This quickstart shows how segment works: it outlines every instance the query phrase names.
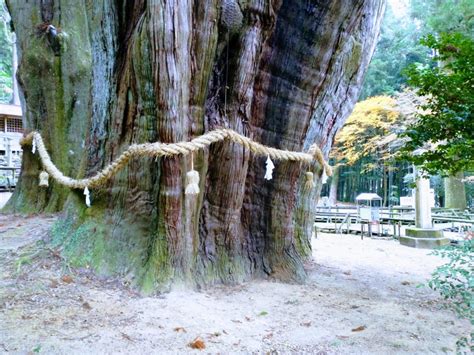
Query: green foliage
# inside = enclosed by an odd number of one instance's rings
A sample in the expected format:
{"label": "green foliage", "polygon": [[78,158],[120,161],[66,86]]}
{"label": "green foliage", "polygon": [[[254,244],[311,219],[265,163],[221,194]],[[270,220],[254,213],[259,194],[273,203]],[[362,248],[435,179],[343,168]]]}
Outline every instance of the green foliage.
{"label": "green foliage", "polygon": [[458,32],[474,38],[474,0],[444,0],[440,1],[428,0],[409,0],[409,13],[404,16],[396,16],[389,3],[383,20],[378,44],[366,75],[360,98],[362,100],[374,95],[392,95],[396,92],[400,92],[406,84],[406,79],[401,72],[408,65],[416,63],[426,64],[429,60],[430,52],[419,43],[419,39],[429,33]]}
{"label": "green foliage", "polygon": [[424,47],[419,44],[420,31],[417,25],[413,19],[396,17],[389,5],[387,8],[383,21],[380,35],[374,55],[368,69],[361,92],[360,99],[363,100],[369,97],[379,95],[391,95],[402,90],[402,88],[406,83],[406,79],[402,74],[402,70],[408,65],[414,63],[425,63],[429,53]]}
{"label": "green foliage", "polygon": [[[409,126],[407,130],[403,135],[411,139],[403,149],[403,157],[424,169],[431,174],[435,174],[439,171],[453,173],[460,171],[473,170],[474,164],[474,41],[458,32],[454,34],[441,34],[438,39],[432,35],[427,35],[421,42],[438,53],[432,60],[432,66],[409,66],[406,71],[409,84],[418,89],[418,94],[426,96],[427,102],[419,107],[423,111],[417,115],[417,121]],[[444,63],[443,67],[435,65],[439,62]]]}
{"label": "green foliage", "polygon": [[[440,256],[449,260],[446,264],[440,266],[433,272],[432,277],[428,283],[429,287],[439,292],[448,301],[447,306],[455,311],[460,317],[468,319],[474,326],[474,240],[472,237],[459,246],[450,246],[434,251],[433,254]],[[471,334],[470,339],[466,338],[461,338],[457,345],[461,346],[469,346],[473,352],[473,334]]]}
{"label": "green foliage", "polygon": [[423,35],[430,33],[458,32],[468,36],[474,36],[474,1],[470,0],[444,0],[440,1],[426,0],[410,0],[411,17],[417,20],[421,24],[420,29],[425,32]]}
{"label": "green foliage", "polygon": [[4,1],[0,0],[0,103],[8,103],[11,101],[13,92],[12,88],[13,84],[12,77],[13,73],[12,56],[12,34],[10,30],[10,20]]}

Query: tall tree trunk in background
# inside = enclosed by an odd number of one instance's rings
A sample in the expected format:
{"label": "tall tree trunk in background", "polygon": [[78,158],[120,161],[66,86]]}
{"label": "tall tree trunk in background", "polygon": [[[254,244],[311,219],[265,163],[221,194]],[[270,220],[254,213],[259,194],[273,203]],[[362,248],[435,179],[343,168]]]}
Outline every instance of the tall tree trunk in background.
{"label": "tall tree trunk in background", "polygon": [[463,210],[467,208],[466,193],[465,188],[465,184],[462,180],[464,176],[463,172],[459,172],[458,174],[444,178],[445,198],[445,208],[454,208]]}
{"label": "tall tree trunk in background", "polygon": [[336,205],[337,201],[337,196],[339,180],[339,175],[340,165],[335,165],[333,168],[333,173],[330,184],[329,198],[329,202],[330,206],[332,206]]}
{"label": "tall tree trunk in background", "polygon": [[16,40],[15,36],[13,36],[13,40],[12,59],[12,66],[13,70],[12,87],[13,92],[12,95],[12,104],[15,105],[20,105],[19,91],[18,84],[16,77],[17,70],[18,66],[18,56],[17,51]]}
{"label": "tall tree trunk in background", "polygon": [[[385,4],[379,1],[210,0],[206,1],[176,0],[97,1],[73,0],[12,1],[8,2],[18,40],[20,59],[19,77],[25,98],[25,121],[27,129],[40,131],[55,164],[65,173],[74,177],[89,176],[108,164],[131,144],[156,141],[169,142],[185,141],[219,127],[229,127],[263,144],[283,149],[303,151],[316,142],[327,156],[335,134],[351,110],[357,98],[365,71],[373,52]],[[53,231],[53,243],[61,245],[64,256],[74,264],[89,265],[102,273],[122,275],[148,292],[179,282],[194,286],[236,282],[250,278],[269,275],[285,280],[304,280],[303,262],[309,257],[314,201],[319,188],[308,194],[302,194],[303,178],[301,163],[277,162],[272,181],[264,181],[265,159],[251,154],[241,146],[223,141],[195,155],[195,166],[201,177],[201,192],[197,197],[184,195],[184,180],[191,163],[190,158],[134,159],[104,189],[92,191],[92,208],[84,208],[82,191],[70,191],[54,183],[45,191],[37,187],[39,165],[37,157],[25,151],[20,185],[8,207],[17,211],[65,211],[64,216]],[[61,30],[59,51],[53,49],[51,36],[38,34],[36,28],[42,23],[51,23]]]}

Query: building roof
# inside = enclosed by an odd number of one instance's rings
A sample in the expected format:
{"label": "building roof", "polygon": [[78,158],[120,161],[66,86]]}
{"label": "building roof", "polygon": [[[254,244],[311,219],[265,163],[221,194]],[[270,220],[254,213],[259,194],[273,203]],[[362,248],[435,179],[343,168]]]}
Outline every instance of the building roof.
{"label": "building roof", "polygon": [[382,198],[376,194],[374,193],[361,193],[356,197],[356,201],[363,200],[382,200]]}
{"label": "building roof", "polygon": [[6,116],[17,117],[22,117],[22,111],[21,106],[16,105],[4,104],[0,104],[0,115]]}

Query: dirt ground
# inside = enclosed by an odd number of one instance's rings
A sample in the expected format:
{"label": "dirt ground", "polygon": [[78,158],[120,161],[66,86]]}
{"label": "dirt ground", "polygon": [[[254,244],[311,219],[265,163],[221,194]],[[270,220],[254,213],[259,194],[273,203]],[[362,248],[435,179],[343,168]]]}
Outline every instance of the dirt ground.
{"label": "dirt ground", "polygon": [[[87,270],[70,270],[59,255],[42,242],[55,218],[40,216],[26,218],[0,215],[0,352],[73,354],[78,353],[233,353],[293,353],[338,354],[453,353],[457,337],[468,334],[470,325],[443,308],[439,295],[427,288],[417,287],[442,260],[430,255],[428,251],[402,247],[396,241],[364,239],[356,236],[319,234],[318,239],[313,239],[314,262],[308,264],[308,282],[302,286],[263,280],[255,281],[236,286],[219,286],[200,292],[178,290],[156,297],[142,297],[116,280],[100,279]],[[194,350],[188,345],[198,337],[205,346],[205,350]]]}

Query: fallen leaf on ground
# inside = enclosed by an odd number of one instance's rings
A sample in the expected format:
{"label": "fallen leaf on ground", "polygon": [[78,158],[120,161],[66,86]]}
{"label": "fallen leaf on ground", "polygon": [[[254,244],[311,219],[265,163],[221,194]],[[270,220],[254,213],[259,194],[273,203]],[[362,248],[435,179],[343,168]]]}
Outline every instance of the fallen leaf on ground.
{"label": "fallen leaf on ground", "polygon": [[61,259],[61,256],[59,251],[58,250],[54,250],[50,249],[52,255],[57,258]]}
{"label": "fallen leaf on ground", "polygon": [[73,278],[69,275],[63,275],[61,278],[61,280],[65,283],[69,284],[73,282]]}
{"label": "fallen leaf on ground", "polygon": [[343,272],[343,274],[347,275],[351,275],[351,271],[347,271]]}
{"label": "fallen leaf on ground", "polygon": [[303,322],[299,324],[306,327],[310,327],[312,323],[311,321],[306,321],[308,322]]}
{"label": "fallen leaf on ground", "polygon": [[186,332],[185,328],[181,327],[177,327],[173,329],[175,332],[179,332],[186,333]]}
{"label": "fallen leaf on ground", "polygon": [[57,281],[53,279],[52,281],[51,279],[50,288],[57,288],[58,284],[58,283]]}
{"label": "fallen leaf on ground", "polygon": [[121,336],[125,339],[129,341],[133,342],[133,340],[128,334],[121,332]]}
{"label": "fallen leaf on ground", "polygon": [[93,309],[92,308],[91,306],[88,302],[84,302],[82,305],[84,309],[89,310]]}
{"label": "fallen leaf on ground", "polygon": [[408,281],[404,281],[400,283],[403,285],[410,285],[410,282]]}
{"label": "fallen leaf on ground", "polygon": [[356,309],[360,307],[356,305],[351,305],[351,309]]}
{"label": "fallen leaf on ground", "polygon": [[348,336],[342,336],[338,335],[336,336],[338,339],[342,339],[340,340],[351,338]]}
{"label": "fallen leaf on ground", "polygon": [[357,327],[353,329],[352,328],[352,332],[357,332],[362,331],[366,329],[366,326],[362,325],[362,326]]}
{"label": "fallen leaf on ground", "polygon": [[206,348],[204,341],[199,337],[197,337],[187,345],[193,349],[197,349],[201,350]]}

